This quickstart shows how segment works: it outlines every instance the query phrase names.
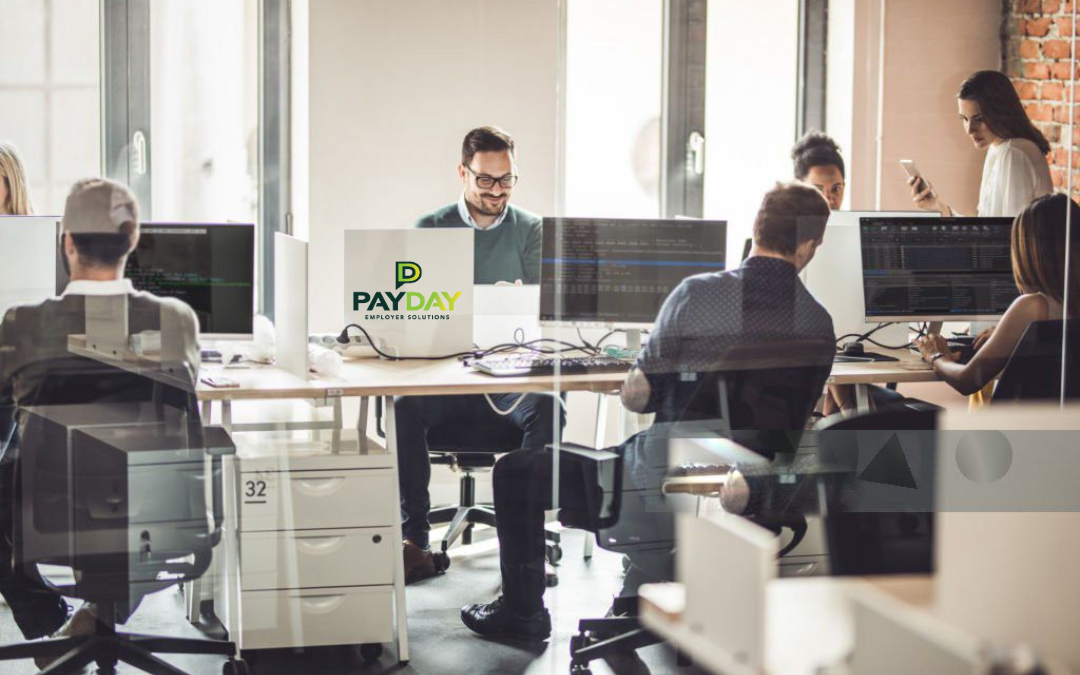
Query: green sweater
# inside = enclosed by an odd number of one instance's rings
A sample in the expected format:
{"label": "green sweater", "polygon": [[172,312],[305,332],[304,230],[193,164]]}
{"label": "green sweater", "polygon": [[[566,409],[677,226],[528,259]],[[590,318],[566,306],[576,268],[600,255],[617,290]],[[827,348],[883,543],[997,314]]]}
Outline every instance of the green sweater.
{"label": "green sweater", "polygon": [[[525,284],[538,284],[540,280],[540,266],[542,235],[541,217],[509,204],[508,211],[503,221],[496,228],[484,230],[474,230],[474,284],[493,284],[499,281],[513,282],[519,278]],[[456,202],[419,218],[415,226],[419,228],[462,228],[471,226],[462,220]]]}

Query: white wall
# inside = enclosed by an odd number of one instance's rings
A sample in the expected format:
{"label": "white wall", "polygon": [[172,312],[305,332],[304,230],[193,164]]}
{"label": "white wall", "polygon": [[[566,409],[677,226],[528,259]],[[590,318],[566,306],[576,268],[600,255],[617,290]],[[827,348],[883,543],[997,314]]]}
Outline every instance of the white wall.
{"label": "white wall", "polygon": [[419,215],[456,200],[461,190],[456,171],[462,138],[470,128],[491,123],[507,129],[517,140],[521,182],[515,190],[514,203],[541,214],[554,213],[556,173],[557,62],[560,13],[557,0],[414,0],[406,3],[375,0],[320,0],[307,3],[307,31],[293,39],[306,40],[306,73],[297,76],[308,81],[307,130],[298,129],[293,144],[307,144],[308,181],[308,223],[296,223],[296,231],[307,230],[311,246],[310,323],[312,330],[328,331],[341,329],[343,281],[342,230],[359,228],[402,228],[411,226]]}
{"label": "white wall", "polygon": [[996,0],[834,0],[830,5],[830,46],[843,46],[829,51],[828,129],[838,137],[849,158],[850,207],[854,209],[902,209],[913,208],[898,159],[913,158],[944,199],[960,212],[974,214],[978,196],[983,154],[975,150],[963,131],[957,115],[955,95],[962,80],[976,70],[1000,68],[1001,3]]}

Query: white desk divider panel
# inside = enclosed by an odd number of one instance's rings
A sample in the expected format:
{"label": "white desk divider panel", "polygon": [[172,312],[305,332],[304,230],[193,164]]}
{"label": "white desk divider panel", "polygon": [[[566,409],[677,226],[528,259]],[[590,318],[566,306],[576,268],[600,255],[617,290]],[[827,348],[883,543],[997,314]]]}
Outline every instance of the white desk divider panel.
{"label": "white desk divider panel", "polygon": [[1080,491],[1080,457],[1077,453],[1077,434],[1080,429],[1080,406],[1038,405],[994,405],[991,414],[944,414],[938,436],[937,459],[936,587],[935,594],[937,614],[967,632],[996,644],[1029,643],[1040,656],[1060,663],[1075,672],[1080,672],[1080,644],[1075,627],[1080,626],[1080,579],[1075,562],[1080,555]]}
{"label": "white desk divider panel", "polygon": [[733,662],[757,672],[764,670],[765,657],[766,586],[776,573],[777,539],[774,534],[740,517],[722,514],[717,517],[697,518],[689,514],[680,514],[677,523],[677,578],[688,590],[683,618],[684,624],[693,632],[699,634],[731,657]]}
{"label": "white desk divider panel", "polygon": [[981,642],[925,610],[917,608],[875,589],[862,587],[851,591],[852,610],[854,623],[854,646],[851,657],[849,675],[907,675],[911,673],[922,675],[983,675],[990,670],[984,661]]}
{"label": "white desk divider panel", "polygon": [[59,216],[0,216],[0,248],[9,253],[0,267],[0,320],[9,308],[21,304],[38,303],[56,294],[57,277]]}
{"label": "white desk divider panel", "polygon": [[300,377],[308,378],[308,242],[277,231],[274,235],[274,271],[275,277],[274,294],[276,363],[281,368]]}

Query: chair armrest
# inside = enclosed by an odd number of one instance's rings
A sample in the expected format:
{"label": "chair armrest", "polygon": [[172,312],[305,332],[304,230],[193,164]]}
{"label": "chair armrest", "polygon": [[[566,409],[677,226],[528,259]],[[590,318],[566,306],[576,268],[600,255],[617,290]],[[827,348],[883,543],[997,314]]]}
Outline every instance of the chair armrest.
{"label": "chair armrest", "polygon": [[203,440],[205,453],[212,457],[218,457],[236,454],[236,446],[228,432],[224,427],[217,425],[203,426]]}
{"label": "chair armrest", "polygon": [[728,477],[727,473],[721,474],[684,476],[672,477],[665,479],[662,485],[662,492],[667,495],[676,494],[686,494],[698,496],[714,496],[720,493],[725,484]]}

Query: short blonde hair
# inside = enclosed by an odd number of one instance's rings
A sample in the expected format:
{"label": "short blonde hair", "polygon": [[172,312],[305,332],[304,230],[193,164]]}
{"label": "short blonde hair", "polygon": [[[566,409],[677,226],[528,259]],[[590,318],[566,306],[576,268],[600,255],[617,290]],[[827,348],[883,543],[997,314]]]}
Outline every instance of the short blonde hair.
{"label": "short blonde hair", "polygon": [[0,176],[4,180],[7,191],[7,197],[0,206],[7,215],[29,215],[33,213],[33,207],[22,161],[16,147],[11,143],[0,141]]}

